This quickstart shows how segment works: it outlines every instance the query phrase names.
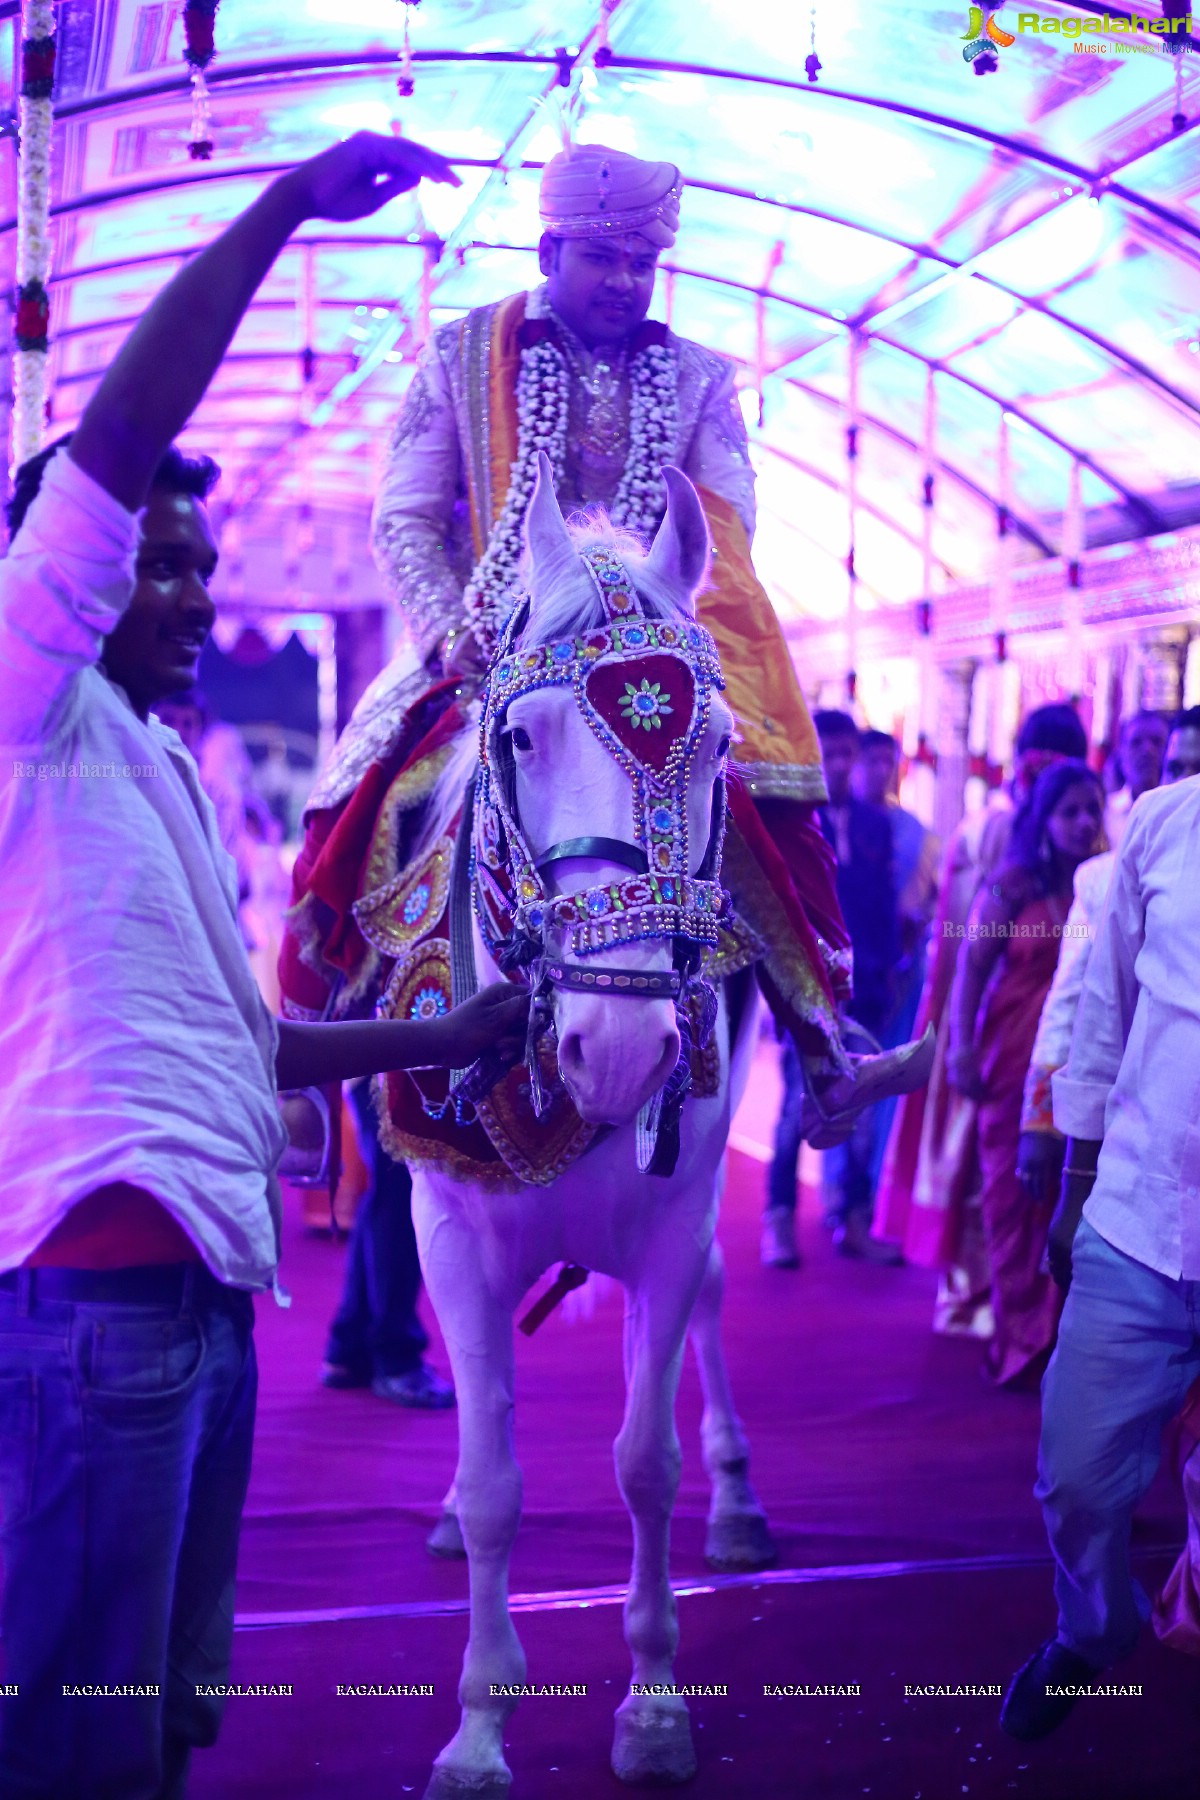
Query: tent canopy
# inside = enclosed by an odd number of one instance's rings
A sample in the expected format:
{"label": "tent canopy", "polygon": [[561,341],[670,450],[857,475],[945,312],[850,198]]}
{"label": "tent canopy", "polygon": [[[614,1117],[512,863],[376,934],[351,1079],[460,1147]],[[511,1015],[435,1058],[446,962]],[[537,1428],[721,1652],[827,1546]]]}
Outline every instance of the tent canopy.
{"label": "tent canopy", "polygon": [[[856,567],[862,608],[900,604],[922,593],[925,451],[932,449],[934,589],[988,575],[1003,479],[997,456],[1002,412],[1008,416],[1009,508],[1023,557],[1060,554],[1074,460],[1091,544],[1150,534],[1199,519],[1200,56],[1175,34],[1099,32],[1098,8],[1050,4],[996,15],[1016,39],[983,80],[963,58],[969,11],[920,0],[819,0],[811,11],[771,0],[735,10],[727,0],[620,0],[610,16],[611,65],[590,67],[599,0],[226,0],[216,19],[211,163],[188,160],[189,104],[177,7],[138,0],[73,0],[60,13],[51,379],[55,431],[69,428],[123,336],[188,250],[209,238],[256,194],[266,176],[357,128],[402,129],[455,160],[463,188],[426,190],[359,226],[310,225],[278,259],[188,436],[224,463],[223,506],[250,533],[303,534],[306,516],[334,521],[356,559],[382,446],[411,372],[425,298],[433,324],[536,280],[538,169],[561,145],[567,102],[575,136],[678,162],[687,180],[679,242],[664,258],[655,312],[741,363],[760,479],[759,565],[785,620],[838,617],[847,602],[847,425],[853,400],[858,430]],[[413,96],[397,97],[397,59],[407,14],[416,68]],[[13,155],[5,156],[5,240],[11,262],[15,188]],[[20,31],[12,5],[0,10],[11,71]],[[804,78],[814,24],[820,81]]]}

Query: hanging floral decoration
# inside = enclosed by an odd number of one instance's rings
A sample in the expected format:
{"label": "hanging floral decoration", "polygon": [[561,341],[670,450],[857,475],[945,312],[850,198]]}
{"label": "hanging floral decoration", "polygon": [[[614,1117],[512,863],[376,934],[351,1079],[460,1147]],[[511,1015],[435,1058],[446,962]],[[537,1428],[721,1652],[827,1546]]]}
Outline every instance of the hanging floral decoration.
{"label": "hanging floral decoration", "polygon": [[399,98],[410,98],[415,90],[415,72],[410,43],[409,25],[411,9],[420,4],[420,0],[401,0],[404,10],[403,40],[399,61],[399,73],[396,85]]}
{"label": "hanging floral decoration", "polygon": [[805,67],[808,83],[816,84],[823,66],[820,61],[817,53],[816,38],[816,5],[814,0],[810,15],[810,52],[805,61]]}
{"label": "hanging floral decoration", "polygon": [[595,44],[592,59],[594,67],[599,71],[609,67],[614,59],[609,40],[609,26],[610,18],[620,0],[602,0],[597,24]]}
{"label": "hanging floral decoration", "polygon": [[191,160],[210,161],[214,149],[210,121],[210,97],[204,73],[215,54],[215,17],[220,0],[189,0],[183,10],[185,38],[185,60],[189,66],[192,89],[192,112],[188,153]]}
{"label": "hanging floral decoration", "polygon": [[18,465],[41,449],[45,427],[45,398],[49,321],[50,236],[49,231],[50,178],[56,38],[54,0],[25,0],[22,11],[23,34],[20,90],[17,261],[16,271],[13,436],[13,460]]}
{"label": "hanging floral decoration", "polygon": [[[556,488],[565,471],[571,374],[541,288],[529,300],[526,319],[517,336],[521,351],[517,384],[518,442],[505,502],[464,596],[467,618],[480,645],[489,655],[494,650],[514,593],[523,542],[523,523],[536,480],[538,453],[544,451],[553,466]],[[630,345],[630,451],[609,515],[617,525],[646,537],[656,530],[665,505],[661,469],[674,456],[678,417],[678,358],[661,323],[647,322],[639,328]]]}

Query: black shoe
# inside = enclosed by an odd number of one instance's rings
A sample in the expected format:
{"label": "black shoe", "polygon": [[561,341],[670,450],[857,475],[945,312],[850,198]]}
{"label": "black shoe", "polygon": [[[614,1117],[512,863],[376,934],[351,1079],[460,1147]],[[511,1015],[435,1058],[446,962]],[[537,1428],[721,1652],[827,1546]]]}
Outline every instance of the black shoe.
{"label": "black shoe", "polygon": [[327,1361],[321,1365],[320,1380],[324,1387],[337,1390],[362,1389],[370,1387],[372,1378],[369,1370]]}
{"label": "black shoe", "polygon": [[1064,1722],[1080,1695],[1065,1690],[1089,1685],[1101,1671],[1078,1654],[1054,1640],[1047,1640],[1013,1677],[1001,1709],[1000,1725],[1008,1735],[1022,1742],[1034,1742],[1048,1736]]}
{"label": "black shoe", "polygon": [[398,1375],[376,1377],[371,1383],[371,1391],[376,1396],[407,1407],[428,1410],[448,1410],[456,1405],[455,1391],[451,1383],[444,1380],[424,1361],[413,1369]]}

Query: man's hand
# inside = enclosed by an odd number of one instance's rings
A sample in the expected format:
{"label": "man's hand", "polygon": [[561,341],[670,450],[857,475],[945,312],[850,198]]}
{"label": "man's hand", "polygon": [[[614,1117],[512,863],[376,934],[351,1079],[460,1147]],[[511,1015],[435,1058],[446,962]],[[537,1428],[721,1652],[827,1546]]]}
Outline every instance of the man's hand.
{"label": "man's hand", "polygon": [[144,502],[153,474],[164,452],[198,405],[263,277],[292,232],[308,218],[348,222],[371,215],[395,195],[414,187],[423,177],[459,184],[447,161],[432,151],[406,140],[359,133],[276,179],[221,235],[190,259],[165,287],[131,333],[91,399],[70,445],[70,457],[127,510],[136,511]]}
{"label": "man's hand", "polygon": [[1102,1140],[1070,1137],[1066,1141],[1060,1195],[1049,1227],[1046,1260],[1053,1279],[1065,1293],[1070,1286],[1072,1245],[1087,1200],[1095,1183]]}
{"label": "man's hand", "polygon": [[1065,1141],[1048,1130],[1022,1131],[1019,1137],[1016,1172],[1018,1177],[1026,1187],[1034,1201],[1044,1203],[1052,1201],[1058,1192],[1063,1168]]}
{"label": "man's hand", "polygon": [[443,665],[446,673],[473,682],[481,681],[488,671],[488,660],[471,629],[465,629],[456,635],[448,651],[443,657]]}
{"label": "man's hand", "polygon": [[278,187],[286,193],[304,220],[313,218],[349,222],[370,216],[395,196],[414,188],[423,178],[456,185],[462,185],[446,158],[413,141],[362,131],[301,164],[280,179]]}
{"label": "man's hand", "polygon": [[494,1048],[505,1058],[515,1062],[523,1051],[531,996],[528,988],[502,981],[493,984],[455,1008],[444,1017],[423,1026],[423,1064],[467,1069],[486,1049]]}
{"label": "man's hand", "polygon": [[1066,1293],[1069,1288],[1072,1274],[1071,1257],[1073,1242],[1087,1201],[1095,1181],[1094,1173],[1076,1174],[1064,1171],[1059,1199],[1051,1219],[1047,1242],[1047,1260],[1050,1272],[1056,1284]]}

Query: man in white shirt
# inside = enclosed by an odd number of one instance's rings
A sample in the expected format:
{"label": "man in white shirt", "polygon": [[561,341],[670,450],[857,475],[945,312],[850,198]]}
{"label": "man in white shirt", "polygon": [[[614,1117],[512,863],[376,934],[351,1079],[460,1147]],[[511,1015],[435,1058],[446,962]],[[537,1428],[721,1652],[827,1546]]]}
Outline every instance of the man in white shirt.
{"label": "man in white shirt", "polygon": [[1131,813],[1081,995],[1067,1064],[1053,1078],[1055,1124],[1068,1138],[1061,1199],[1050,1228],[1050,1268],[1068,1291],[1055,1352],[1043,1383],[1043,1418],[1037,1489],[1056,1562],[1057,1636],[1041,1647],[1013,1680],[1000,1719],[1012,1736],[1033,1741],[1054,1730],[1098,1671],[1132,1650],[1149,1607],[1128,1566],[1132,1510],[1157,1472],[1163,1427],[1178,1410],[1200,1367],[1200,886],[1200,778],[1190,778],[1142,796]]}
{"label": "man in white shirt", "polygon": [[261,1003],[238,932],[236,881],[193,761],[176,734],[149,717],[156,701],[190,686],[214,613],[206,588],[218,556],[202,503],[216,468],[170,447],[204,393],[255,290],[293,230],[307,218],[362,218],[422,178],[455,179],[442,159],[413,144],[361,134],[279,179],[214,243],[194,257],[153,303],[107,372],[71,442],[19,472],[10,551],[0,570],[0,1144],[0,1495],[6,1680],[0,1705],[0,1791],[7,1800],[178,1800],[193,1747],[214,1741],[229,1664],[238,1526],[249,1474],[256,1383],[251,1292],[273,1286],[279,1246],[276,1164],[284,1142],[275,1091],[428,1062],[457,1066],[523,1026],[523,999],[493,990],[430,1027],[399,1021],[335,1025],[275,1024]]}

